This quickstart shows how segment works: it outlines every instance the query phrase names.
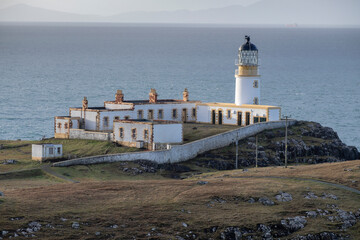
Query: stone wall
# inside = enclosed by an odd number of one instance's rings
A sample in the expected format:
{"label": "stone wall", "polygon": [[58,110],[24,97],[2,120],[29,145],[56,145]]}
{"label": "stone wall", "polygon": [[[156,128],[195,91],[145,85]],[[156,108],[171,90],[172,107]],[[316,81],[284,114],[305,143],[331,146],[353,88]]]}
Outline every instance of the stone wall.
{"label": "stone wall", "polygon": [[86,131],[83,129],[70,129],[69,139],[82,139],[95,140],[108,141],[112,141],[113,138],[112,133],[104,132]]}
{"label": "stone wall", "polygon": [[[276,121],[272,122],[264,122],[251,125],[216,135],[196,141],[181,145],[174,145],[168,150],[143,152],[127,153],[109,155],[95,156],[70,160],[54,163],[53,166],[60,167],[75,165],[84,165],[102,163],[108,163],[122,161],[126,161],[145,160],[154,161],[158,163],[164,163],[168,162],[173,163],[186,161],[195,157],[199,154],[203,153],[207,151],[227,146],[234,142],[248,137],[263,131],[273,129],[285,127],[285,121]],[[288,126],[294,125],[297,120],[288,120]]]}

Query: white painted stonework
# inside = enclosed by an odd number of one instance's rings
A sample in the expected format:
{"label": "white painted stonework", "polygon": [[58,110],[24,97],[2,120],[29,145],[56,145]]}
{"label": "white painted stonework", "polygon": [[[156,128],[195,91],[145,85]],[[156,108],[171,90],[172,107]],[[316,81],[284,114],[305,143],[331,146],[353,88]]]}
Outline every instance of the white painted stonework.
{"label": "white painted stonework", "polygon": [[[221,103],[217,102],[205,103],[189,100],[189,93],[186,88],[182,94],[183,99],[159,99],[155,89],[151,89],[148,100],[126,100],[125,96],[121,90],[117,90],[114,101],[105,101],[103,107],[89,107],[86,96],[82,103],[82,107],[70,108],[70,116],[64,117],[55,117],[55,138],[78,138],[104,140],[120,142],[124,144],[133,143],[137,141],[143,141],[148,144],[157,143],[177,143],[182,142],[182,129],[175,125],[163,125],[154,124],[152,127],[151,140],[143,139],[138,135],[137,139],[127,139],[128,133],[124,139],[118,139],[118,120],[156,120],[177,122],[179,126],[183,123],[189,122],[215,124],[237,125],[240,127],[246,126],[260,122],[279,121],[281,118],[281,111],[280,107],[265,105],[260,105],[261,100],[260,91],[260,77],[258,74],[258,51],[255,45],[250,42],[250,38],[246,37],[247,42],[240,47],[238,57],[236,64],[237,68],[235,74],[235,103]],[[136,128],[138,132],[142,132],[146,127],[139,123],[132,123],[136,125],[125,124],[124,129],[125,132],[131,131],[132,128]]]}
{"label": "white painted stonework", "polygon": [[[257,103],[260,104],[260,76],[253,77],[245,76],[236,76],[235,98],[235,104],[237,105],[250,104],[254,104],[254,99],[257,98],[259,102]],[[257,87],[255,87],[255,81],[257,81]]]}
{"label": "white painted stonework", "polygon": [[50,159],[59,158],[63,156],[62,144],[32,144],[32,159],[40,161]]}

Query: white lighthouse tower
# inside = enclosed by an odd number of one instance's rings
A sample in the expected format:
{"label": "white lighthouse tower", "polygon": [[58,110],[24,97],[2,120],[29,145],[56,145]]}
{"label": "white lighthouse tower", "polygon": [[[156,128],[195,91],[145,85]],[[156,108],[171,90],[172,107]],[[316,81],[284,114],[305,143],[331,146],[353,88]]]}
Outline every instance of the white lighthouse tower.
{"label": "white lighthouse tower", "polygon": [[236,66],[238,67],[235,72],[236,83],[235,92],[235,105],[250,104],[260,104],[260,75],[258,75],[258,50],[255,45],[250,42],[250,36],[245,36],[246,42],[239,48],[238,57],[236,61]]}

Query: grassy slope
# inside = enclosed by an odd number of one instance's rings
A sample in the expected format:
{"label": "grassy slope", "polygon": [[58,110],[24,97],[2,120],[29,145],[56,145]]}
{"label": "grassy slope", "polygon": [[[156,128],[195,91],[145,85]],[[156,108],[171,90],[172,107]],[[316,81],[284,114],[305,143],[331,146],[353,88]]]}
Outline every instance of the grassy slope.
{"label": "grassy slope", "polygon": [[[0,145],[2,145],[4,149],[0,149],[0,163],[4,160],[9,159],[14,159],[18,161],[18,163],[13,165],[0,165],[0,173],[10,171],[39,168],[41,164],[39,162],[31,160],[31,144],[48,143],[63,144],[63,152],[64,159],[71,159],[79,157],[84,157],[98,155],[111,154],[127,152],[141,151],[140,149],[134,148],[122,147],[110,142],[89,140],[49,139],[41,141],[10,141],[0,140]],[[184,141],[185,143],[201,139],[210,136],[231,130],[236,129],[236,126],[232,126],[201,124],[195,124],[189,123],[184,125]]]}
{"label": "grassy slope", "polygon": [[[233,178],[233,176],[257,176],[261,175],[284,176],[311,177],[338,182],[346,181],[350,179],[360,179],[360,160],[347,162],[305,166],[299,166],[286,169],[272,167],[257,169],[249,169],[248,173],[238,170],[212,173],[200,175],[188,180],[118,180],[98,181],[97,173],[94,177],[97,181],[93,181],[91,176],[78,184],[65,183],[47,176],[37,177],[37,180],[27,179],[27,186],[23,187],[24,179],[2,180],[2,185],[5,195],[4,202],[0,206],[0,227],[9,230],[25,227],[28,222],[36,220],[45,225],[49,223],[53,225],[54,229],[44,228],[35,235],[42,238],[61,239],[67,238],[86,239],[95,238],[95,232],[100,231],[102,238],[114,237],[120,239],[128,239],[132,236],[142,239],[147,239],[147,233],[157,234],[154,239],[168,239],[178,235],[185,236],[189,231],[193,231],[199,237],[206,238],[210,237],[218,238],[221,231],[228,226],[246,226],[253,229],[258,223],[278,223],[282,218],[303,215],[305,211],[320,209],[325,209],[327,204],[336,204],[342,209],[349,211],[355,211],[360,208],[360,195],[330,186],[311,182],[281,179],[243,178]],[[316,233],[323,231],[341,232],[336,224],[319,217],[309,220],[304,229],[285,238],[293,237],[297,234]],[[245,202],[251,197],[259,197],[266,196],[272,199],[280,191],[290,192],[294,198],[292,202],[280,203],[271,207],[262,205],[258,203],[252,204]],[[324,192],[332,193],[338,196],[340,200],[322,199],[309,200],[302,198],[308,191],[312,191],[320,195]],[[359,223],[348,230],[354,239],[360,238]],[[212,226],[218,226],[219,230],[212,234],[205,234],[204,229]],[[80,229],[72,229],[71,224],[74,220],[81,223]],[[209,181],[207,185],[196,185],[198,179]],[[224,199],[227,203],[220,203],[212,200],[216,197]],[[9,217],[25,217],[17,221],[9,221]],[[113,224],[119,225],[118,229],[108,228]],[[182,226],[183,221],[188,224],[188,229]],[[61,217],[69,219],[65,222],[61,221]],[[344,168],[353,170],[344,172]],[[109,168],[115,165],[107,164]]]}

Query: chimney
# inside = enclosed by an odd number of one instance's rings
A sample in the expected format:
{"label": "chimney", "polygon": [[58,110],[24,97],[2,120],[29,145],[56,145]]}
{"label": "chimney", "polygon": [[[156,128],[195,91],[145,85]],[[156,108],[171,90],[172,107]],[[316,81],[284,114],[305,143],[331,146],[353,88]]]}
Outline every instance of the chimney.
{"label": "chimney", "polygon": [[124,100],[124,96],[122,92],[122,90],[117,90],[116,94],[115,95],[115,103],[116,103],[118,104],[123,102]]}
{"label": "chimney", "polygon": [[155,89],[151,89],[150,93],[149,94],[149,102],[152,103],[156,103],[157,101],[158,94],[157,94]]}
{"label": "chimney", "polygon": [[187,89],[186,87],[183,93],[183,101],[188,102],[189,100],[189,93]]}
{"label": "chimney", "polygon": [[84,97],[82,101],[82,106],[83,110],[88,108],[88,102],[87,97]]}

